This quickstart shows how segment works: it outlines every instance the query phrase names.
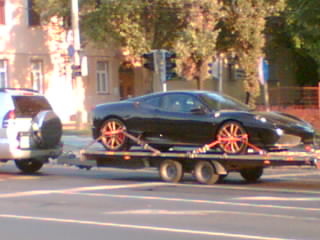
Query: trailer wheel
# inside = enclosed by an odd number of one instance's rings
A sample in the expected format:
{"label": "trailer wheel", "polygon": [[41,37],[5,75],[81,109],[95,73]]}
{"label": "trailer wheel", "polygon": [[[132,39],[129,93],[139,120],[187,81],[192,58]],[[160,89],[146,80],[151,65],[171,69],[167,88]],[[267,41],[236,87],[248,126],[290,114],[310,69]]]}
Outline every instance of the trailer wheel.
{"label": "trailer wheel", "polygon": [[248,182],[255,182],[262,176],[263,172],[263,168],[261,167],[256,167],[254,168],[249,168],[241,169],[240,171],[240,175]]}
{"label": "trailer wheel", "polygon": [[245,152],[246,148],[247,148],[248,136],[246,131],[243,126],[239,123],[235,121],[227,121],[220,127],[217,133],[216,138],[219,142],[219,146],[223,152],[230,154],[240,154],[244,152]]}
{"label": "trailer wheel", "polygon": [[120,120],[116,118],[110,118],[105,121],[102,125],[101,129],[100,130],[101,138],[101,142],[104,147],[108,150],[114,151],[121,150],[128,150],[129,148],[129,143],[128,138],[122,133],[118,131],[125,130],[126,130],[126,127],[124,123]]}
{"label": "trailer wheel", "polygon": [[163,181],[176,183],[181,181],[183,177],[184,173],[182,164],[178,161],[174,160],[163,160],[160,165],[159,172],[160,176]]}
{"label": "trailer wheel", "polygon": [[214,166],[211,162],[202,160],[197,162],[194,168],[194,174],[197,181],[202,184],[209,184],[209,185],[217,183],[219,180],[219,174],[216,173],[216,170]]}
{"label": "trailer wheel", "polygon": [[221,183],[222,182],[223,182],[228,175],[228,172],[227,174],[223,174],[219,175],[219,180],[217,181]]}

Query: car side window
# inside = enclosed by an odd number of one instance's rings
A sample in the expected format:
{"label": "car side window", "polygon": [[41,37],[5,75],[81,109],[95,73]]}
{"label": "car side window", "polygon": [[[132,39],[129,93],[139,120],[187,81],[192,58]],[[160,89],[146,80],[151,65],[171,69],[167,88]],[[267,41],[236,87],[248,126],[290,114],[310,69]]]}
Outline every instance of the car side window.
{"label": "car side window", "polygon": [[202,104],[193,96],[188,95],[184,94],[173,94],[169,95],[166,95],[162,97],[161,108],[162,109],[166,111],[173,112],[189,113],[194,109],[201,108]]}
{"label": "car side window", "polygon": [[142,103],[145,107],[158,108],[160,107],[160,97],[152,97],[148,98],[142,101]]}

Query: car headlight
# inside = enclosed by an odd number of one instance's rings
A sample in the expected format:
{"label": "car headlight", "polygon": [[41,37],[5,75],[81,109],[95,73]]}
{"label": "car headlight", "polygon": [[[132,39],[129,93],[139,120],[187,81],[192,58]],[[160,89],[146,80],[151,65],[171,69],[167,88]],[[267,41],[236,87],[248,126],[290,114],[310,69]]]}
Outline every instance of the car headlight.
{"label": "car headlight", "polygon": [[278,128],[276,129],[276,133],[280,136],[284,134],[284,131],[282,129]]}

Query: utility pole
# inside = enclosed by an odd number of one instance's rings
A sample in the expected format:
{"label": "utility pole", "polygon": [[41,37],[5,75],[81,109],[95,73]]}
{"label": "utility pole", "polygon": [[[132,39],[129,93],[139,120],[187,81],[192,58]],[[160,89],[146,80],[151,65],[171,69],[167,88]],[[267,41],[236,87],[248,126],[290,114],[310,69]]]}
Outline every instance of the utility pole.
{"label": "utility pole", "polygon": [[222,94],[223,92],[223,75],[224,65],[223,56],[224,58],[223,54],[219,54],[218,59],[218,92]]}
{"label": "utility pole", "polygon": [[[81,64],[80,52],[81,50],[80,36],[79,19],[79,5],[78,0],[71,0],[72,22],[73,42],[73,46],[75,51],[74,54],[73,58],[73,62],[75,66],[80,66]],[[77,128],[81,128],[83,123],[85,123],[86,116],[85,112],[84,103],[84,88],[82,80],[81,74],[79,74],[72,76],[75,84],[74,85],[74,92],[76,103],[77,103],[76,108],[77,113],[75,114],[77,115],[76,120]]]}

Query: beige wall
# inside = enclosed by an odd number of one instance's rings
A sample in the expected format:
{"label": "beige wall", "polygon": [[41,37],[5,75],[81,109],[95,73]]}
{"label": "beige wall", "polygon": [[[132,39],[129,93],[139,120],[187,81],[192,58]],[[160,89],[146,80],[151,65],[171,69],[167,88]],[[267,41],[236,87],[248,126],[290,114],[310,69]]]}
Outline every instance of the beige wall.
{"label": "beige wall", "polygon": [[[67,32],[61,28],[59,20],[53,18],[50,24],[34,27],[28,26],[27,5],[27,0],[6,0],[6,25],[0,25],[0,60],[6,60],[8,64],[7,74],[9,87],[16,87],[31,88],[31,60],[41,60],[43,64],[43,92],[48,98],[55,110],[64,122],[68,122],[71,116],[76,114],[80,107],[87,114],[92,108],[96,104],[109,101],[114,101],[119,99],[118,78],[118,72],[119,62],[115,50],[111,51],[108,47],[104,50],[98,49],[88,46],[84,49],[83,54],[88,56],[88,76],[83,78],[83,82],[78,83],[72,79],[72,58],[68,57],[68,53],[67,49],[71,41]],[[107,61],[109,65],[108,72],[108,85],[109,89],[108,93],[102,94],[97,94],[96,79],[96,61]]]}

